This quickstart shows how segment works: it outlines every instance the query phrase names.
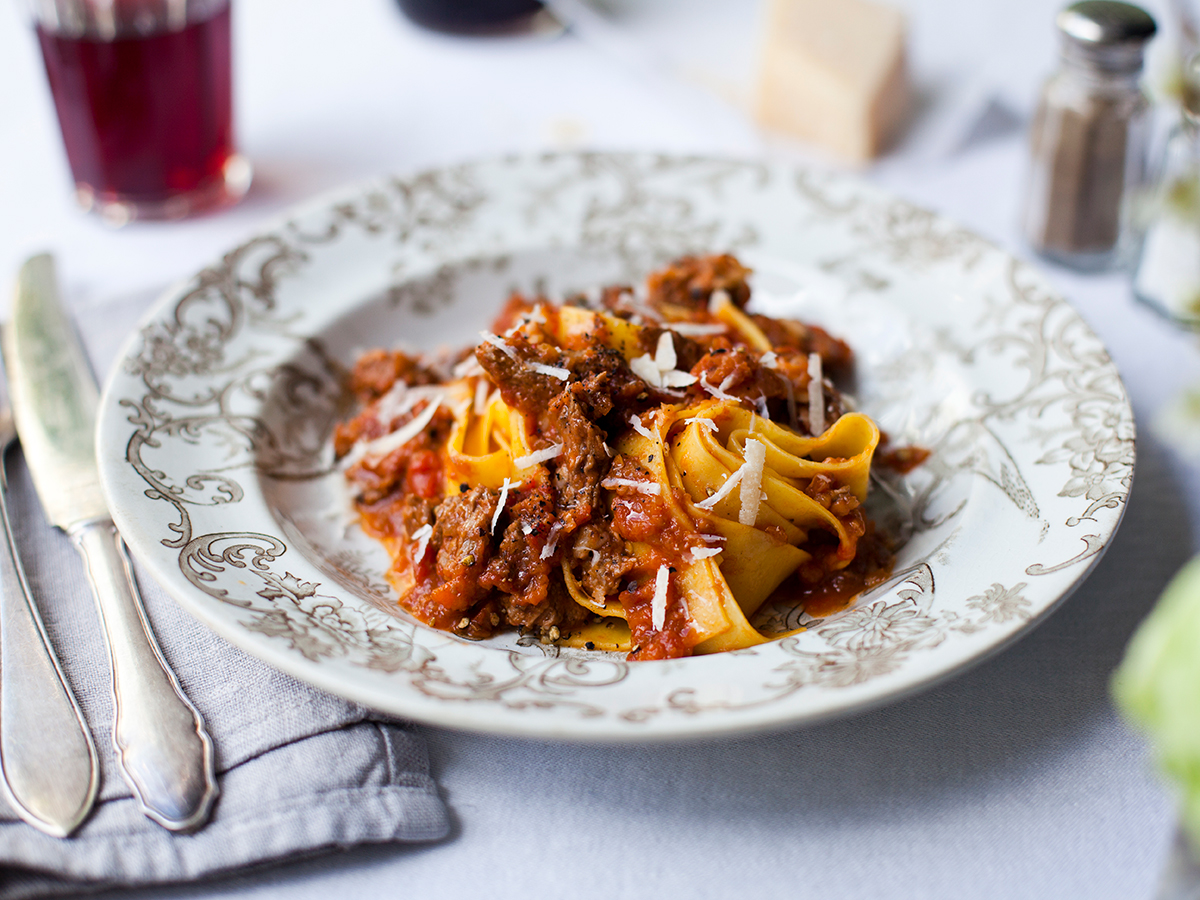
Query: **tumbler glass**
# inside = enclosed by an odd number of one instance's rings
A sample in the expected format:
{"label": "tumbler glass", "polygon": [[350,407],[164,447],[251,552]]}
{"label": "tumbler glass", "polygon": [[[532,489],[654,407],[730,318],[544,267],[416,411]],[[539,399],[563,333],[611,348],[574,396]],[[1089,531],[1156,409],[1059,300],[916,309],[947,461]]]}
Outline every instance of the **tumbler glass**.
{"label": "tumbler glass", "polygon": [[236,201],[248,190],[250,166],[235,150],[232,101],[230,0],[34,0],[35,25],[80,206],[116,226],[134,219],[176,219]]}

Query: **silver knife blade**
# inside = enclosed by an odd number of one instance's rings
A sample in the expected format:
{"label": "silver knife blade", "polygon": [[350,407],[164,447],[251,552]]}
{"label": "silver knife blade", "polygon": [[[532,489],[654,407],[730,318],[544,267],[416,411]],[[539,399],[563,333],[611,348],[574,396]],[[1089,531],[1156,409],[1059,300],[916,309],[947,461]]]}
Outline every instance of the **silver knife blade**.
{"label": "silver knife blade", "polygon": [[42,255],[29,259],[20,271],[10,324],[3,329],[4,366],[8,374],[14,418],[39,498],[51,523],[66,531],[82,557],[100,618],[111,669],[114,710],[113,740],[120,769],[145,815],[173,831],[191,831],[205,822],[217,794],[212,743],[199,714],[187,698],[159,649],[143,607],[126,548],[111,519],[100,483],[93,436],[99,394],[87,357],[59,296],[52,257]]}
{"label": "silver knife blade", "polygon": [[87,358],[64,308],[50,299],[59,297],[52,257],[45,254],[31,258],[21,269],[12,309],[12,322],[4,331],[4,353],[14,417],[27,462],[48,521],[68,532],[77,524],[109,517],[101,486],[93,442],[99,394]]}

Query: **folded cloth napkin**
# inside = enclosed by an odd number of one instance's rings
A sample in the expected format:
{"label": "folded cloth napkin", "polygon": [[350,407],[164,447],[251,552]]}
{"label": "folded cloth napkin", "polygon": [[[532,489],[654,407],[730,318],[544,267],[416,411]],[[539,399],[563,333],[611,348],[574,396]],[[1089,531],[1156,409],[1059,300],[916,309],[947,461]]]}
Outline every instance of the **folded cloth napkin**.
{"label": "folded cloth napkin", "polygon": [[[9,455],[10,507],[17,544],[53,646],[92,732],[101,765],[100,791],[93,815],[68,840],[53,839],[21,821],[0,800],[0,898],[43,896],[125,886],[180,882],[361,843],[433,841],[449,833],[448,815],[429,772],[424,740],[414,728],[302,684],[237,650],[187,615],[142,569],[137,572],[147,612],[165,656],[213,736],[220,794],[207,827],[191,835],[171,834],[141,815],[114,761],[111,738],[112,704],[106,653],[82,563],[67,537],[46,524],[19,452]],[[81,313],[81,330],[97,363],[104,363],[146,302],[142,300]]]}

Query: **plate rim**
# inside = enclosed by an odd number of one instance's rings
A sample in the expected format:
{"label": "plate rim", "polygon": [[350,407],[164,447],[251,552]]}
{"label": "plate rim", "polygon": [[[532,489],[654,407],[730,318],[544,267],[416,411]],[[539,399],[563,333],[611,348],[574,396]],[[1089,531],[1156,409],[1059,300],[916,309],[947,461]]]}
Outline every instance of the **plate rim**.
{"label": "plate rim", "polygon": [[[1035,615],[980,648],[963,653],[953,664],[918,674],[911,673],[897,685],[877,678],[861,686],[860,697],[813,712],[785,712],[784,708],[766,706],[762,714],[700,719],[679,718],[639,731],[620,728],[609,733],[577,730],[553,717],[508,716],[501,712],[476,716],[462,714],[464,704],[424,703],[418,711],[379,701],[383,686],[344,680],[340,668],[301,657],[282,642],[262,638],[217,613],[216,601],[194,588],[187,589],[162,555],[138,551],[139,529],[116,487],[111,454],[101,438],[114,418],[122,421],[113,398],[123,364],[136,352],[144,328],[164,316],[196,277],[195,272],[171,285],[155,300],[123,342],[103,384],[97,426],[97,456],[112,516],[141,566],[147,569],[169,597],[214,633],[276,669],[329,692],[379,710],[454,730],[527,738],[603,743],[652,743],[781,730],[853,714],[904,699],[957,676],[997,654],[1037,627],[1083,584],[1111,545],[1127,510],[1128,490],[1110,525],[1103,529],[1101,546],[1055,598],[1037,610]],[[382,186],[448,171],[594,156],[627,159],[695,160],[762,167],[773,172],[805,173],[859,190],[874,198],[896,200],[966,234],[1032,276],[1053,302],[1064,305],[1103,350],[1117,383],[1130,431],[1130,481],[1136,471],[1136,425],[1127,389],[1102,340],[1075,309],[1037,269],[996,244],[939,213],[921,207],[860,178],[804,165],[698,154],[635,152],[621,153],[517,153],[365,179],[325,191],[270,218],[208,265],[215,265],[233,251],[253,241],[286,229],[290,223],[309,215],[318,214]],[[334,583],[334,591],[346,591]]]}

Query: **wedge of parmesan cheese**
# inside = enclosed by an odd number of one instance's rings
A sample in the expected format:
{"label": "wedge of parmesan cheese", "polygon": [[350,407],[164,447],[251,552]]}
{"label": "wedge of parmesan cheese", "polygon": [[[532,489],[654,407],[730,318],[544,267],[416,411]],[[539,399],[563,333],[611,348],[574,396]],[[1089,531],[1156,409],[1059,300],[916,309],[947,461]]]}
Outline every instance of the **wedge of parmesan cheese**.
{"label": "wedge of parmesan cheese", "polygon": [[870,0],[769,0],[757,98],[757,115],[762,124],[820,146],[846,161],[861,163],[881,154],[907,116],[911,93],[907,72],[904,16],[898,9]]}

